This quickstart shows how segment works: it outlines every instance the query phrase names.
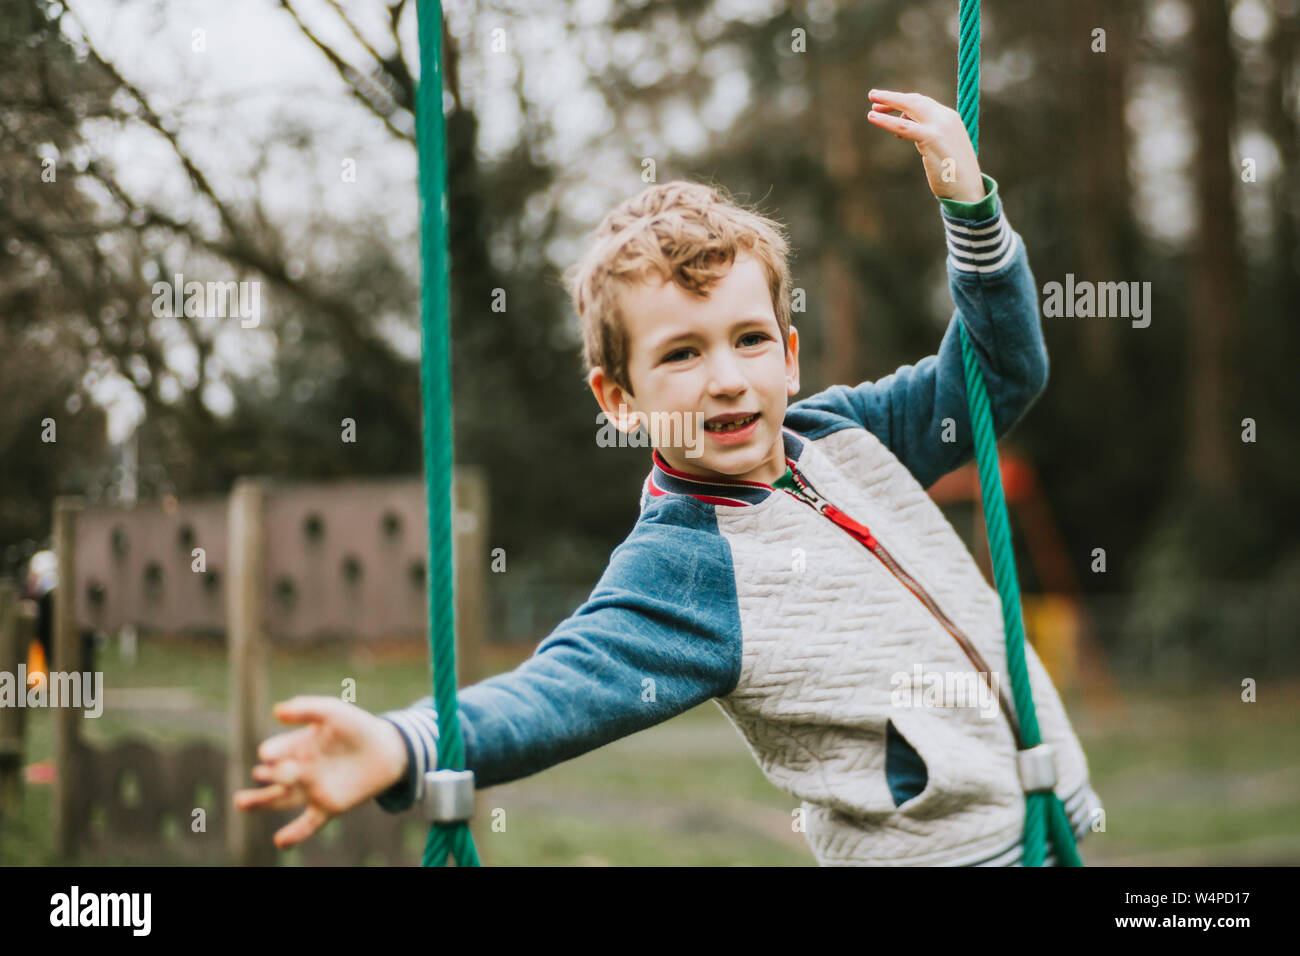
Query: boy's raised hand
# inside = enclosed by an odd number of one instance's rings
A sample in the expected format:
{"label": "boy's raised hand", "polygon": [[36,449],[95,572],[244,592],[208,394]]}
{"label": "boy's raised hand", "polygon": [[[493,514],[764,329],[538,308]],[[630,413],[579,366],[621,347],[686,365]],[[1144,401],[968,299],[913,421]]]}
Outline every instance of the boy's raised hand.
{"label": "boy's raised hand", "polygon": [[[963,202],[976,202],[986,195],[976,154],[960,113],[922,94],[873,89],[868,94],[874,105],[866,116],[873,124],[915,144],[921,155],[930,186],[935,196]],[[890,115],[893,110],[901,111],[902,116]]]}
{"label": "boy's raised hand", "polygon": [[276,705],[272,713],[283,723],[310,725],[268,738],[257,750],[261,762],[251,770],[254,779],[268,786],[235,792],[234,803],[239,810],[269,809],[274,810],[306,806],[304,812],[274,834],[275,845],[283,849],[308,839],[333,817],[383,792],[401,779],[407,768],[407,754],[399,732],[391,723],[341,699],[323,696],[299,696]]}

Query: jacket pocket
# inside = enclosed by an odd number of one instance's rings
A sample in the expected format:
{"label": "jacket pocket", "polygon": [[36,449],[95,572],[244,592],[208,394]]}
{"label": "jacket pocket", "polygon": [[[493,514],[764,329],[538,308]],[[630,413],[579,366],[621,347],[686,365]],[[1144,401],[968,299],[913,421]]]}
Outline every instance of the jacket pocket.
{"label": "jacket pocket", "polygon": [[[961,810],[975,803],[985,802],[993,797],[994,786],[988,768],[980,768],[987,756],[975,741],[955,733],[941,721],[952,720],[951,716],[899,708],[890,716],[887,726],[891,725],[908,747],[896,749],[895,767],[903,768],[902,754],[909,750],[917,756],[911,766],[922,765],[925,771],[925,778],[918,791],[897,804],[896,812],[919,819],[941,817]],[[920,781],[913,779],[913,792]]]}
{"label": "jacket pocket", "polygon": [[929,777],[927,765],[907,739],[897,728],[891,719],[886,721],[886,780],[896,808],[921,795],[928,783]]}

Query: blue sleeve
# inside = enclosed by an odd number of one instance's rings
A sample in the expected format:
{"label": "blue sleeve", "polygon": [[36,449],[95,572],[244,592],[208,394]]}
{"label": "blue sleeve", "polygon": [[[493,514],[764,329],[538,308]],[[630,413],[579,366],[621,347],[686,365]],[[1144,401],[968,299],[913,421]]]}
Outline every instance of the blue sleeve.
{"label": "blue sleeve", "polygon": [[868,429],[880,439],[924,487],[973,458],[973,445],[958,322],[965,323],[987,385],[996,433],[1000,438],[1014,427],[1046,387],[1049,360],[1040,324],[1038,292],[1021,236],[1009,225],[995,196],[996,213],[983,220],[962,220],[940,208],[947,242],[949,288],[956,307],[936,354],[875,381],[853,386],[835,385],[788,408],[786,424],[813,437],[853,424]]}
{"label": "blue sleeve", "polygon": [[[714,697],[729,693],[739,680],[741,645],[739,611],[729,547],[717,532],[712,515],[688,502],[655,503],[612,554],[609,564],[587,601],[540,643],[531,657],[514,670],[461,689],[457,698],[468,769],[474,771],[476,788],[485,788],[527,776],[674,717]],[[428,697],[405,710],[382,714],[400,730],[408,750],[408,777],[376,798],[383,809],[397,813],[422,796],[424,771],[436,768],[437,716]],[[695,527],[662,521],[669,510]]]}

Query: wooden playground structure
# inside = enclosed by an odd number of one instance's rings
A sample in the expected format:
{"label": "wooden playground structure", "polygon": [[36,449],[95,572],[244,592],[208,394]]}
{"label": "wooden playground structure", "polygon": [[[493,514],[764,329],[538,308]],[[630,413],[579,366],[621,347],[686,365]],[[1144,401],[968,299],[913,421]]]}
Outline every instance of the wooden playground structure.
{"label": "wooden playground structure", "polygon": [[[51,669],[73,670],[61,662],[80,661],[80,634],[88,630],[115,634],[125,627],[170,636],[223,634],[228,662],[226,747],[201,739],[170,747],[134,738],[99,747],[83,739],[80,709],[54,707],[54,829],[56,854],[65,861],[90,862],[105,858],[143,862],[166,860],[206,864],[275,865],[278,857],[270,835],[294,813],[240,814],[231,805],[233,791],[248,784],[260,741],[284,728],[272,721],[266,657],[271,646],[295,648],[332,640],[354,643],[426,639],[427,528],[424,481],[418,478],[293,485],[243,478],[229,495],[181,502],[173,498],[126,507],[89,506],[80,498],[56,499],[53,526],[59,585],[55,590]],[[453,480],[456,641],[460,668],[473,668],[485,628],[487,496],[484,477],[476,468],[457,466]],[[332,839],[300,846],[298,860],[307,865],[413,864],[409,834],[423,835],[428,826],[414,814],[388,814],[372,802],[332,822]],[[21,792],[22,709],[0,708],[0,807],[12,806]],[[0,668],[24,658],[33,623],[20,614],[10,588],[0,590]]]}

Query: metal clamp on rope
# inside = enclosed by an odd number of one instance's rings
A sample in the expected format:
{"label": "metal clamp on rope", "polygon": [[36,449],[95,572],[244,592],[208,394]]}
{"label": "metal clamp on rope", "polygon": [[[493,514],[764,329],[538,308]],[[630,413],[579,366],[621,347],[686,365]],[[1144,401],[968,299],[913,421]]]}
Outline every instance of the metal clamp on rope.
{"label": "metal clamp on rope", "polygon": [[472,771],[443,769],[426,772],[424,776],[423,810],[425,819],[431,823],[452,823],[471,820],[474,809],[474,775]]}
{"label": "metal clamp on rope", "polygon": [[1054,760],[1054,748],[1045,742],[1033,747],[1017,751],[1017,760],[1019,775],[1023,791],[1027,793],[1053,789],[1057,782],[1056,766]]}

